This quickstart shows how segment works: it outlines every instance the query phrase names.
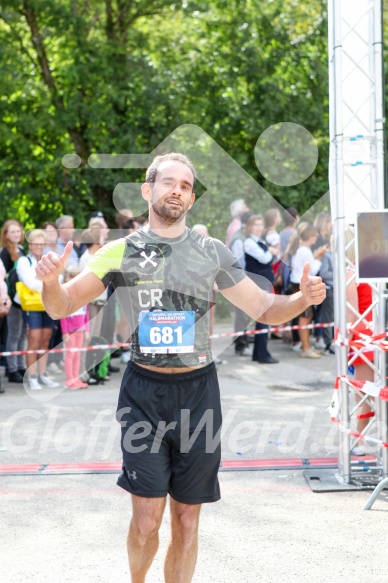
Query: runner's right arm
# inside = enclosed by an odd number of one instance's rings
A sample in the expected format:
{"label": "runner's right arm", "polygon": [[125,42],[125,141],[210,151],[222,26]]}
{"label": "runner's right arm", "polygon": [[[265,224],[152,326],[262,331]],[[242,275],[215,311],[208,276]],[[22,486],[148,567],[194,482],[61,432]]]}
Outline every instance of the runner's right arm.
{"label": "runner's right arm", "polygon": [[59,319],[68,316],[97,297],[104,291],[105,287],[101,280],[94,274],[90,272],[83,272],[66,284],[59,284],[59,277],[64,271],[73,246],[72,242],[68,242],[62,255],[51,252],[43,256],[36,266],[36,272],[37,278],[43,282],[42,295],[42,299],[46,310],[51,317],[55,319]]}

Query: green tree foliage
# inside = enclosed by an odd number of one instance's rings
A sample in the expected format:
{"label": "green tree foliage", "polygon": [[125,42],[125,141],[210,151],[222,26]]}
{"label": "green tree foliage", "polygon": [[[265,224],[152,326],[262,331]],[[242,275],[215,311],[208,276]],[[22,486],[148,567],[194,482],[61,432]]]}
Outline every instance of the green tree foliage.
{"label": "green tree foliage", "polygon": [[[0,7],[0,37],[2,93],[0,100],[1,133],[0,138],[0,195],[3,202],[3,219],[14,215],[30,227],[63,213],[73,214],[79,227],[84,226],[87,214],[96,207],[113,218],[112,192],[118,182],[142,180],[143,172],[124,169],[99,169],[88,166],[89,156],[95,153],[149,153],[177,127],[188,123],[200,126],[285,206],[292,205],[304,211],[327,190],[328,136],[328,83],[326,1],[316,0],[301,3],[293,0],[212,0],[174,2],[166,0],[2,0]],[[284,121],[301,124],[312,133],[319,145],[320,161],[312,177],[296,187],[281,187],[264,180],[255,164],[254,149],[260,134],[271,125]],[[206,221],[215,235],[222,237],[221,226],[230,218],[219,197],[213,208],[207,209]],[[79,168],[70,169],[63,166],[62,156],[75,152],[82,159]]]}

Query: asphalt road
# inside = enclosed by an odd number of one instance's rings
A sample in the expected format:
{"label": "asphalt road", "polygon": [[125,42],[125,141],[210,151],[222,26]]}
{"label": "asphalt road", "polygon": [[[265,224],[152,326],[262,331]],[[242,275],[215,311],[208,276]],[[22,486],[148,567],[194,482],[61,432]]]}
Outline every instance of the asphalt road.
{"label": "asphalt road", "polygon": [[[370,493],[363,491],[349,492],[313,493],[304,478],[302,469],[282,469],[271,471],[220,471],[222,501],[202,508],[199,559],[194,579],[196,583],[260,582],[265,583],[313,581],[317,583],[354,582],[357,578],[378,583],[387,583],[385,541],[387,512],[386,495],[381,495],[370,512],[362,509]],[[116,474],[40,475],[0,475],[0,541],[1,582],[21,583],[65,582],[70,581],[117,583],[129,581],[125,542],[130,513],[130,496],[115,485]],[[222,354],[223,364],[218,366],[224,419],[223,461],[284,460],[291,458],[330,458],[337,455],[337,432],[330,422],[328,411],[335,375],[335,358],[329,355],[314,361],[302,359],[281,341],[270,341],[271,353],[281,360],[278,365],[261,365],[251,362],[248,357],[236,357],[229,346]],[[20,385],[5,384],[6,392],[0,395],[0,464],[31,464],[120,462],[118,425],[114,416],[121,373],[115,373],[105,385],[80,391],[63,391],[56,394],[48,389],[29,396]],[[162,562],[168,539],[168,515],[166,511],[161,531],[161,547],[147,579],[151,583],[162,583]]]}

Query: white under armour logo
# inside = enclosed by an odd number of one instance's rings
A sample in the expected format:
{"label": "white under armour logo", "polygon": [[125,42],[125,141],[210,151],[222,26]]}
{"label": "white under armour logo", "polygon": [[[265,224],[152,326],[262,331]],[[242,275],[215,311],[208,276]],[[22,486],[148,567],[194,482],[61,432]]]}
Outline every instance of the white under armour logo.
{"label": "white under armour logo", "polygon": [[142,268],[144,268],[147,263],[150,262],[155,268],[157,265],[157,263],[153,261],[152,262],[152,258],[156,256],[156,252],[154,251],[151,252],[149,256],[148,257],[145,251],[143,251],[139,254],[146,259],[143,261],[138,265]]}
{"label": "white under armour logo", "polygon": [[131,473],[128,472],[128,477],[131,478],[131,477],[135,480],[137,479],[136,472],[137,471],[134,471]]}

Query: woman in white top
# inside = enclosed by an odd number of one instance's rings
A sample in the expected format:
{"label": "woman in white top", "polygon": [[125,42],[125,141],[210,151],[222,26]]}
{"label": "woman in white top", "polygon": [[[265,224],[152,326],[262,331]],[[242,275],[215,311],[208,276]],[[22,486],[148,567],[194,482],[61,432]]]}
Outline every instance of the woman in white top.
{"label": "woman in white top", "polygon": [[[42,290],[42,282],[36,278],[35,268],[43,253],[46,243],[45,230],[37,229],[30,232],[28,236],[29,252],[27,256],[21,257],[18,261],[16,269],[19,281],[23,282],[29,289],[39,292]],[[27,328],[28,350],[34,351],[41,350],[48,350],[49,343],[54,323],[53,319],[43,310],[38,311],[22,311],[24,321]],[[47,361],[47,353],[42,355],[35,352],[32,354],[27,354],[26,358],[27,362],[28,384],[31,390],[37,390],[42,388],[42,386],[54,387],[58,387],[60,384],[52,380],[46,373]],[[17,293],[14,299],[15,302],[21,304]]]}
{"label": "woman in white top", "polygon": [[[313,276],[318,274],[321,266],[321,259],[326,252],[326,246],[319,247],[316,251],[312,252],[311,247],[316,241],[318,236],[318,232],[317,228],[309,224],[302,224],[298,230],[299,240],[299,245],[291,260],[291,271],[290,280],[292,293],[299,291],[299,286],[303,271],[304,266],[307,261],[310,265],[309,275]],[[302,346],[301,355],[302,358],[320,358],[320,354],[312,349],[310,343],[310,329],[299,330],[299,335]],[[313,309],[310,307],[299,316],[298,326],[306,326],[310,324],[313,314]],[[296,237],[295,244],[298,240]]]}

